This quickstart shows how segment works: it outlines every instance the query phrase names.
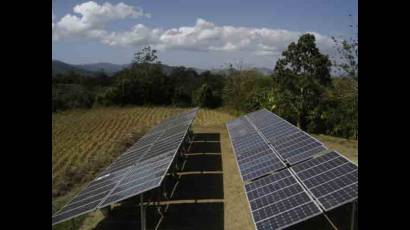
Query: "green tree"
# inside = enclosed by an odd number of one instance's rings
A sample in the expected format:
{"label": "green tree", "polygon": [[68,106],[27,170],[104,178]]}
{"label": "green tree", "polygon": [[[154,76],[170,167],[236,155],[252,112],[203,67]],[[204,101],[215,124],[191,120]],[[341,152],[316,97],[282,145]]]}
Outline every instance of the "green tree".
{"label": "green tree", "polygon": [[145,77],[149,75],[152,75],[153,73],[162,72],[161,67],[161,62],[157,60],[158,58],[157,54],[157,50],[153,49],[152,50],[150,46],[146,46],[139,51],[134,54],[134,58],[132,67],[140,72]]}
{"label": "green tree", "polygon": [[272,111],[275,110],[276,106],[276,102],[273,89],[266,89],[265,87],[265,89],[257,91],[255,93],[253,96],[251,101],[252,103],[251,105],[253,106],[251,110],[252,111],[262,108],[265,108]]}
{"label": "green tree", "polygon": [[222,105],[223,99],[222,99],[225,80],[225,76],[218,73],[211,73],[210,71],[206,71],[200,74],[198,80],[203,84],[201,85],[206,85],[211,89],[212,93],[212,103],[211,107],[215,108],[221,105]]}
{"label": "green tree", "polygon": [[237,111],[244,112],[249,112],[257,109],[261,107],[261,103],[264,99],[262,97],[267,96],[268,92],[272,90],[272,80],[270,77],[262,75],[262,74],[254,70],[247,70],[237,71],[233,70],[235,71],[230,71],[230,74],[226,77],[225,84],[223,91],[223,100],[225,105]]}
{"label": "green tree", "polygon": [[192,92],[200,87],[202,83],[198,79],[198,75],[196,71],[192,69],[183,67],[177,67],[172,70],[169,76],[173,86],[174,90],[172,98],[172,104],[179,106],[192,106]]}
{"label": "green tree", "polygon": [[141,105],[146,105],[150,104],[157,105],[164,105],[172,103],[173,87],[169,78],[162,72],[161,63],[157,59],[157,50],[153,50],[148,46],[135,53],[135,56],[131,68],[121,71],[114,76],[115,80],[114,87],[108,90],[100,96],[98,101],[104,102],[101,104],[117,104],[124,105],[128,104]]}
{"label": "green tree", "polygon": [[326,87],[331,84],[330,69],[331,63],[327,55],[321,54],[315,43],[315,37],[311,34],[304,34],[298,39],[297,43],[292,42],[285,51],[282,52],[282,57],[278,60],[274,69],[273,76],[275,87],[275,92],[278,104],[278,110],[282,112],[286,110],[285,114],[288,119],[296,122],[298,127],[305,129],[308,121],[309,113],[315,109],[320,103],[322,95]]}
{"label": "green tree", "polygon": [[328,92],[326,96],[326,103],[323,104],[328,107],[323,109],[322,119],[325,123],[326,128],[326,132],[331,135],[344,137],[345,138],[358,138],[358,94],[357,81],[351,78],[347,77],[342,77],[333,79],[332,86]]}
{"label": "green tree", "polygon": [[205,83],[199,88],[193,92],[193,100],[195,105],[202,107],[207,107],[212,108],[216,107],[215,99],[213,91],[211,86]]}
{"label": "green tree", "polygon": [[336,48],[339,54],[339,58],[337,62],[336,60],[334,63],[337,68],[343,72],[346,76],[356,80],[358,79],[358,41],[354,39],[350,39],[350,41],[341,39],[338,39],[334,37],[332,37],[333,40],[336,44]]}
{"label": "green tree", "polygon": [[161,64],[159,63],[161,62],[157,61],[158,57],[157,54],[156,56],[157,50],[153,49],[152,50],[150,46],[146,46],[141,50],[135,53],[134,56],[134,64],[138,64],[136,65],[143,64],[152,64],[156,63],[157,64]]}

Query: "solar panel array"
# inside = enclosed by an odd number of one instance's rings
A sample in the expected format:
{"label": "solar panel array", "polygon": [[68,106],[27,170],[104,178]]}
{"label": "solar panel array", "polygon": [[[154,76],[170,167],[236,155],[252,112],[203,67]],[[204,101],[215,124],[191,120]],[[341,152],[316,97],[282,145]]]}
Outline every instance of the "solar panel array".
{"label": "solar panel array", "polygon": [[188,131],[197,113],[197,108],[170,118],[161,123],[152,129],[129,148],[101,173],[90,183],[66,205],[62,209],[55,213],[52,219],[53,225],[60,222],[97,209],[105,207],[113,203],[124,200],[131,197],[160,186],[166,174],[182,144],[187,137]]}
{"label": "solar panel array", "polygon": [[277,171],[286,167],[284,163],[278,158],[270,147],[258,133],[256,129],[244,118],[240,118],[226,125],[230,131],[231,140],[234,147],[240,172],[243,180],[252,180],[273,171]]}
{"label": "solar panel array", "polygon": [[286,169],[271,175],[267,176],[255,181],[255,183],[247,184],[245,188],[248,200],[252,211],[252,215],[258,230],[276,229],[288,226],[320,214],[322,213],[317,205],[298,182],[288,169]]}
{"label": "solar panel array", "polygon": [[266,138],[273,147],[282,158],[291,164],[295,164],[308,158],[322,151],[327,149],[324,144],[314,138],[285,120],[274,114],[264,109],[248,114],[248,116],[250,121],[255,124],[255,125]]}
{"label": "solar panel array", "polygon": [[296,174],[301,180],[304,185],[308,188],[324,210],[328,211],[356,199],[358,195],[358,167],[336,152],[333,151],[326,154],[302,163],[294,166],[292,168]]}
{"label": "solar panel array", "polygon": [[278,116],[266,110],[262,109],[248,114],[235,120],[228,122],[227,126],[231,141],[242,178],[245,184],[245,189],[254,222],[257,229],[282,229],[308,219],[357,199],[358,193],[358,170],[357,166],[336,152],[327,150],[326,146],[322,143]]}

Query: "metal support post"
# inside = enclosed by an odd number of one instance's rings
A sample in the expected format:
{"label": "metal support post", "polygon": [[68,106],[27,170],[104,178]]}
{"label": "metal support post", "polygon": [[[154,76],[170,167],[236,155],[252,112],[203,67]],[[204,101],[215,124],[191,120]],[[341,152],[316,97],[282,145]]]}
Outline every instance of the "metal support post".
{"label": "metal support post", "polygon": [[146,221],[145,217],[146,219],[145,211],[146,211],[144,206],[144,202],[143,195],[142,193],[140,196],[140,212],[141,226],[141,230],[146,230]]}
{"label": "metal support post", "polygon": [[355,224],[356,208],[356,201],[353,201],[352,204],[352,208],[351,223],[351,230],[354,230]]}

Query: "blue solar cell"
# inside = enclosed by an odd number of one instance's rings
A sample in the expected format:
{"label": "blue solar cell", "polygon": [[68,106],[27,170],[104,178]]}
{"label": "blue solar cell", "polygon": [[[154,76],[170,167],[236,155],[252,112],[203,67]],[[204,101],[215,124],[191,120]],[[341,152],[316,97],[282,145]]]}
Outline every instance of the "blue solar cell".
{"label": "blue solar cell", "polygon": [[285,212],[270,217],[255,224],[258,230],[264,230],[281,229],[295,224],[318,215],[321,214],[319,209],[313,202],[309,202],[300,206],[298,206]]}
{"label": "blue solar cell", "polygon": [[264,207],[268,205],[274,204],[279,201],[290,197],[289,194],[299,194],[303,193],[303,189],[302,188],[299,184],[295,183],[285,187],[283,187],[279,190],[273,191],[250,201],[250,203],[252,210],[255,210]]}
{"label": "blue solar cell", "polygon": [[246,184],[245,187],[246,191],[249,192],[261,187],[265,186],[268,184],[275,183],[273,182],[278,182],[287,178],[290,177],[289,180],[294,181],[294,178],[291,178],[291,174],[289,170],[283,170],[273,174],[260,179],[256,180],[249,184]]}
{"label": "blue solar cell", "polygon": [[307,161],[300,163],[294,167],[296,174],[301,180],[304,185],[310,190],[313,195],[319,202],[323,209],[327,211],[340,206],[357,198],[358,194],[357,191],[358,173],[357,166],[346,159],[336,152],[331,152]]}
{"label": "blue solar cell", "polygon": [[317,164],[325,162],[338,157],[340,155],[335,152],[330,152],[326,154],[321,156],[320,158],[315,158],[305,162],[302,163],[304,164],[298,164],[294,166],[292,166],[292,169],[297,173],[303,170],[305,170],[312,167],[317,165]]}
{"label": "blue solar cell", "polygon": [[280,198],[279,197],[279,201],[272,203],[268,204],[260,209],[253,210],[252,212],[254,217],[254,221],[257,223],[262,220],[276,216],[278,214],[286,212],[286,211],[298,206],[301,205],[312,202],[311,200],[305,192],[300,192],[302,193],[298,193],[295,195],[289,196],[288,194],[284,194],[284,197]]}
{"label": "blue solar cell", "polygon": [[294,224],[308,218],[312,217],[321,213],[321,210],[312,202],[314,202],[287,168],[268,176],[253,181],[249,184],[245,185],[247,197],[250,204],[252,216],[258,230],[261,229],[275,229]]}
{"label": "blue solar cell", "polygon": [[261,164],[266,165],[280,161],[271,151],[265,151],[263,155],[262,153],[256,156],[253,156],[250,160],[246,159],[243,161],[238,161],[239,166],[241,171],[244,171],[254,167],[256,167]]}
{"label": "blue solar cell", "polygon": [[305,152],[315,148],[319,146],[322,146],[323,144],[313,139],[309,139],[290,146],[288,148],[284,149],[278,151],[281,156],[286,159],[287,158],[292,157],[296,155],[301,154]]}
{"label": "blue solar cell", "polygon": [[319,201],[322,205],[326,211],[329,211],[344,204],[345,204],[357,199],[358,190],[358,186],[357,182],[355,183],[345,187],[342,189],[334,191],[323,197],[319,198]]}
{"label": "blue solar cell", "polygon": [[314,155],[318,154],[327,149],[325,146],[318,146],[316,147],[299,154],[289,157],[286,159],[289,164],[294,165],[297,163],[298,163],[307,159],[311,159]]}
{"label": "blue solar cell", "polygon": [[[277,181],[269,182],[265,183],[267,184],[262,184],[262,186],[256,188],[256,189],[249,191],[247,191],[247,195],[250,202],[251,201],[259,197],[272,193],[276,191],[297,183],[297,182],[293,176],[289,176]],[[270,177],[270,174],[269,176],[266,177]]]}

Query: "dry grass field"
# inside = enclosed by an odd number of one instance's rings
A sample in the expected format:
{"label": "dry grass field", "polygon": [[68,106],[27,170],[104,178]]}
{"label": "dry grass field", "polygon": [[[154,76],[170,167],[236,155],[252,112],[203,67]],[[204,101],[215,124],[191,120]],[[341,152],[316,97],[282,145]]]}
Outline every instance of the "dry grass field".
{"label": "dry grass field", "polygon": [[[100,171],[106,166],[139,137],[151,127],[168,117],[184,110],[179,108],[163,107],[138,107],[122,108],[113,107],[109,108],[99,108],[88,110],[74,110],[53,114],[52,135],[53,139],[52,144],[53,201],[54,209],[58,209],[66,202]],[[220,139],[223,176],[223,192],[224,218],[223,223],[226,230],[254,229],[244,191],[230,143],[227,131],[225,127],[225,121],[236,118],[223,110],[214,110],[200,109],[194,122],[193,127],[194,133],[220,133]],[[323,135],[315,135],[315,137],[322,141],[331,149],[335,149],[357,163],[357,142]],[[103,218],[99,211],[83,217],[82,229],[92,229]]]}
{"label": "dry grass field", "polygon": [[[53,188],[61,190],[66,179],[75,171],[84,171],[84,169],[94,172],[116,157],[130,143],[140,136],[150,128],[162,120],[183,110],[181,109],[163,108],[159,107],[151,108],[145,107],[137,108],[105,108],[89,110],[76,110],[53,114],[52,125],[52,155]],[[57,194],[64,193],[64,191],[53,191]],[[79,175],[83,177],[88,175]]]}

